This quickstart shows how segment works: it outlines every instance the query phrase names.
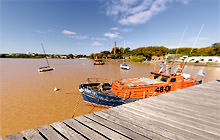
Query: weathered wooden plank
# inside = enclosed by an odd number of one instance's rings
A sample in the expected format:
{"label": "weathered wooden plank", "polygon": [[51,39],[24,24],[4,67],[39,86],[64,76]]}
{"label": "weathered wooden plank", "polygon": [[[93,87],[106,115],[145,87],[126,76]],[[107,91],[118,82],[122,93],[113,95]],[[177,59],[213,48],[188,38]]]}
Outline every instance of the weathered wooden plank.
{"label": "weathered wooden plank", "polygon": [[26,139],[29,140],[44,140],[44,138],[37,132],[33,129],[28,129],[30,130],[26,130],[21,132]]}
{"label": "weathered wooden plank", "polygon": [[73,130],[68,127],[64,124],[60,122],[56,122],[49,125],[51,126],[59,132],[66,138],[70,140],[79,139],[77,140],[81,140],[84,139],[82,140],[86,139],[80,135]]}
{"label": "weathered wooden plank", "polygon": [[151,139],[155,139],[160,140],[169,139],[169,138],[153,132],[142,127],[132,124],[128,122],[115,117],[105,113],[101,111],[97,112],[95,112],[95,116],[96,115],[102,118],[106,119],[110,121],[118,124],[119,125],[123,125],[121,126],[126,127],[137,133],[141,134]]}
{"label": "weathered wooden plank", "polygon": [[13,134],[5,136],[6,140],[23,140],[22,136],[18,133],[14,133],[16,134]]}
{"label": "weathered wooden plank", "polygon": [[[179,89],[175,91],[171,91],[174,92],[185,91],[186,94],[190,94],[196,92],[199,94],[204,95],[211,96],[209,97],[216,96],[218,97],[219,94],[218,94],[220,90],[219,87],[211,88],[209,88],[204,85],[201,86],[200,87],[198,86],[194,86],[182,89]],[[199,92],[197,91],[200,91],[200,93]]]}
{"label": "weathered wooden plank", "polygon": [[169,93],[165,96],[159,96],[153,99],[156,100],[165,100],[167,102],[177,103],[179,105],[183,106],[187,108],[191,107],[195,108],[200,111],[204,111],[204,115],[206,113],[213,115],[218,116],[217,114],[218,114],[219,107],[212,106],[209,104],[195,100],[193,98],[190,100],[185,99],[183,98],[179,98],[172,95],[174,94],[170,95]]}
{"label": "weathered wooden plank", "polygon": [[137,102],[142,102],[146,104],[151,104],[155,106],[169,110],[174,112],[178,112],[181,113],[185,115],[190,115],[194,117],[199,119],[206,120],[206,121],[218,124],[219,123],[219,119],[215,118],[212,118],[214,117],[208,114],[204,114],[196,110],[196,109],[194,110],[190,108],[185,108],[181,106],[180,106],[177,104],[172,104],[163,100],[152,100],[149,98],[146,100],[140,100]]}
{"label": "weathered wooden plank", "polygon": [[[220,103],[219,102],[213,103],[215,102],[207,102],[203,100],[204,101],[197,99],[199,98],[192,97],[188,98],[190,97],[187,98],[187,97],[182,98],[177,95],[180,95],[180,93],[172,94],[173,93],[169,93],[167,94],[166,95],[166,96],[161,97],[161,99],[166,100],[171,100],[178,103],[182,103],[184,104],[186,103],[192,105],[197,106],[197,105],[202,108],[207,108],[211,111],[215,111],[216,109],[216,111],[220,109],[220,105],[219,107]],[[183,92],[182,94],[184,94]]]}
{"label": "weathered wooden plank", "polygon": [[[180,133],[178,133],[179,131],[172,127],[168,126],[171,130],[163,128],[166,127],[165,124],[161,124],[161,126],[157,125],[157,123],[153,123],[155,122],[148,118],[144,118],[144,119],[141,117],[128,112],[123,110],[115,109],[117,108],[113,108],[101,111],[111,116],[113,116],[122,120],[127,121],[127,122],[140,127],[148,130],[159,135],[161,135],[168,138],[173,139],[177,139],[181,140],[190,139],[190,137],[185,136],[187,135],[183,135]],[[195,135],[193,135],[194,137],[197,138],[197,136]],[[171,129],[172,128],[174,129]]]}
{"label": "weathered wooden plank", "polygon": [[172,110],[172,108],[164,108],[164,106],[158,106],[158,104],[153,104],[149,102],[146,105],[146,102],[138,101],[139,102],[135,102],[135,104],[131,104],[130,106],[137,106],[141,108],[151,109],[150,110],[150,111],[154,111],[155,113],[155,111],[160,113],[168,115],[170,119],[174,117],[174,121],[176,118],[176,117],[181,118],[190,122],[191,123],[195,123],[208,126],[213,127],[219,129],[220,129],[220,124],[216,123],[214,123],[209,121],[208,122],[206,118],[202,118],[197,116],[195,116],[191,114],[185,114],[185,112],[175,111],[177,110]]}
{"label": "weathered wooden plank", "polygon": [[220,83],[220,82],[216,81],[213,81],[205,83],[197,86],[205,88],[209,87],[207,88],[211,87],[212,89],[216,89],[215,88],[219,90],[220,91],[219,87]]}
{"label": "weathered wooden plank", "polygon": [[207,87],[210,86],[214,87],[218,87],[220,84],[220,82],[216,81],[210,81],[212,82],[208,82],[198,85],[195,86],[200,87],[205,87],[203,86]]}
{"label": "weathered wooden plank", "polygon": [[[155,114],[150,112],[146,112],[145,110],[140,110],[135,108],[131,108],[127,106],[123,106],[120,108],[120,112],[122,109],[126,111],[134,114],[134,115],[142,117],[144,119],[148,118],[152,121],[158,122],[158,125],[165,124],[176,128],[176,130],[179,129],[183,133],[185,132],[185,135],[192,133],[196,135],[205,137],[207,138],[216,139],[220,138],[218,136],[212,133],[198,129],[192,127],[179,122],[168,119],[169,118],[160,117],[159,114]],[[190,131],[191,132],[188,132],[185,131]]]}
{"label": "weathered wooden plank", "polygon": [[[174,98],[164,95],[161,96],[157,96],[153,98],[149,98],[149,100],[154,101],[163,102],[167,104],[169,104],[173,106],[178,106],[185,109],[189,109],[196,112],[196,111],[200,113],[200,114],[209,115],[207,116],[211,116],[213,117],[214,115],[217,120],[219,119],[218,112],[219,109],[217,108],[209,108],[209,107],[202,104],[190,102],[191,101],[184,101],[183,99],[174,99],[175,97]],[[178,102],[176,101],[178,100]]]}
{"label": "weathered wooden plank", "polygon": [[187,92],[184,90],[179,90],[175,92],[171,92],[168,94],[174,95],[180,98],[186,98],[191,100],[194,99],[198,100],[205,103],[207,102],[213,104],[218,104],[220,99],[220,95],[219,93],[219,98],[214,97],[212,96],[208,96],[205,94],[201,94],[200,95],[201,91],[194,91],[193,93],[191,92]]}
{"label": "weathered wooden plank", "polygon": [[[129,109],[130,108],[134,110],[138,110],[138,112],[143,112],[145,115],[146,113],[150,115],[155,116],[154,118],[160,119],[166,121],[171,121],[178,126],[182,125],[182,127],[188,127],[188,125],[191,129],[192,130],[200,131],[204,134],[207,132],[216,135],[218,135],[220,128],[220,126],[216,125],[212,125],[212,124],[201,121],[195,120],[197,119],[193,120],[191,119],[175,113],[171,112],[163,111],[164,110],[154,108],[149,106],[145,106],[145,104],[134,103],[129,105],[125,105],[124,107]],[[211,125],[213,126],[210,126]],[[204,131],[206,132],[203,132]]]}
{"label": "weathered wooden plank", "polygon": [[[206,84],[201,84],[203,85],[199,85],[186,88],[182,89],[179,90],[181,90],[190,91],[188,92],[201,91],[210,91],[210,93],[209,94],[214,96],[218,95],[219,90],[220,92],[219,85],[215,87],[209,86],[211,85],[207,86]],[[201,92],[201,94],[208,94],[205,92]]]}
{"label": "weathered wooden plank", "polygon": [[198,105],[191,104],[183,101],[184,102],[175,102],[177,101],[170,99],[164,97],[166,96],[157,96],[153,98],[149,98],[150,103],[152,101],[156,101],[161,104],[161,103],[164,104],[172,106],[177,106],[177,107],[182,109],[189,110],[194,113],[197,113],[198,114],[207,116],[213,118],[217,120],[219,120],[218,111],[219,110],[214,109],[210,109],[207,107],[205,107]]}
{"label": "weathered wooden plank", "polygon": [[[180,135],[188,138],[197,139],[210,139],[208,138],[203,136],[190,132],[190,130],[179,128],[179,126],[174,125],[172,121],[166,121],[156,118],[153,117],[155,116],[150,116],[149,114],[145,114],[141,112],[141,113],[136,110],[135,111],[131,109],[127,109],[127,108],[121,106],[120,108],[114,108],[114,110],[117,115],[122,113],[123,111],[123,116],[129,116],[129,118],[135,118],[131,121],[139,121],[139,125],[150,125],[154,126],[158,128],[161,128],[174,134],[176,135],[174,136],[178,136]],[[155,129],[157,133],[157,131],[159,130]],[[107,111],[109,111],[108,109]]]}
{"label": "weathered wooden plank", "polygon": [[169,92],[171,93],[175,93],[184,92],[184,94],[189,95],[195,96],[194,97],[198,95],[198,96],[207,97],[211,99],[215,99],[215,98],[219,99],[220,98],[218,92],[220,92],[220,91],[215,91],[213,90],[200,88],[192,89],[185,88],[185,89],[178,90],[174,92]]}
{"label": "weathered wooden plank", "polygon": [[212,90],[212,89],[196,88],[192,88],[188,89],[190,88],[186,88],[184,89],[180,89],[176,91],[170,92],[171,94],[174,93],[174,94],[177,93],[184,93],[184,95],[192,95],[192,100],[196,95],[196,98],[198,94],[198,97],[204,97],[202,96],[207,97],[209,98],[207,99],[211,99],[213,100],[217,98],[218,100],[220,97],[219,91],[220,93],[220,91]]}
{"label": "weathered wooden plank", "polygon": [[117,131],[115,132],[120,133],[132,139],[149,139],[149,138],[144,136],[137,133],[136,133],[130,129],[124,127],[115,123],[109,121],[99,117],[93,114],[89,114],[84,116],[98,123],[111,129],[113,130],[111,131]]}
{"label": "weathered wooden plank", "polygon": [[64,120],[63,122],[70,127],[75,130],[89,139],[94,140],[98,139],[99,140],[105,140],[107,139],[94,131],[85,126],[81,124],[75,120],[71,119],[67,119],[69,120]]}
{"label": "weathered wooden plank", "polygon": [[85,117],[81,116],[79,117],[74,118],[78,121],[91,128],[102,134],[111,139],[129,139],[124,136],[111,130],[107,128],[102,125],[99,124]]}
{"label": "weathered wooden plank", "polygon": [[39,132],[43,134],[48,140],[64,140],[64,138],[50,127],[51,126],[46,125],[44,126],[42,126],[37,128]]}

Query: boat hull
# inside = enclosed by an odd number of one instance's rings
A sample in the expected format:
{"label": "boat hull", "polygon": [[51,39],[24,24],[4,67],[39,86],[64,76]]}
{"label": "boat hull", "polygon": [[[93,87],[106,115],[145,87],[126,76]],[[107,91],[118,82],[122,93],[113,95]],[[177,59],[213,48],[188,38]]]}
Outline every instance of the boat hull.
{"label": "boat hull", "polygon": [[[124,104],[124,101],[120,98],[116,96],[112,96],[109,94],[98,91],[94,91],[83,87],[83,85],[80,85],[79,87],[79,91],[81,92],[84,102],[87,104],[95,106],[108,108],[118,106]],[[84,86],[86,85],[90,85],[88,84],[84,84]]]}
{"label": "boat hull", "polygon": [[93,96],[91,96],[83,92],[81,93],[83,98],[83,99],[86,104],[99,107],[109,108],[118,106],[122,104],[123,103],[119,103],[110,101],[106,101],[102,100],[99,98],[97,98]]}
{"label": "boat hull", "polygon": [[54,70],[54,68],[50,67],[48,68],[46,68],[38,69],[38,72],[45,72]]}
{"label": "boat hull", "polygon": [[120,67],[122,69],[129,70],[130,68],[130,67],[126,65],[127,66],[125,66],[121,64]]}
{"label": "boat hull", "polygon": [[94,65],[104,65],[106,63],[94,63]]}
{"label": "boat hull", "polygon": [[129,70],[131,68],[129,67],[120,66],[121,69]]}

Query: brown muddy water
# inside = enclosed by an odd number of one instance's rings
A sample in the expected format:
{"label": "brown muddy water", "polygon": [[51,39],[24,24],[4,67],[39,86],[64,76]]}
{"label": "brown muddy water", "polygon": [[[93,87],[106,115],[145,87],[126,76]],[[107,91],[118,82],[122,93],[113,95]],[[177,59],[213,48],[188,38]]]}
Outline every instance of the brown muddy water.
{"label": "brown muddy water", "polygon": [[[131,66],[131,70],[122,70],[119,68],[120,62],[109,62],[102,66],[94,65],[92,60],[86,59],[73,59],[67,60],[55,59],[49,60],[51,66],[55,67],[55,70],[50,72],[40,73],[37,71],[38,67],[46,65],[46,61],[43,59],[0,59],[0,136],[6,135],[37,127],[43,125],[49,124],[53,122],[60,121],[71,118],[79,98],[79,104],[74,117],[102,110],[103,108],[94,107],[84,104],[81,96],[78,90],[79,83],[85,83],[88,77],[92,77],[105,78],[109,80],[130,78],[139,77],[147,77],[151,71],[159,69],[159,65],[136,63],[127,63]],[[193,76],[197,76],[197,74],[200,69],[204,69],[206,73],[204,80],[204,82],[212,81],[220,78],[220,67],[185,66],[184,72],[192,74]],[[60,91],[54,92],[54,87],[60,88]]]}

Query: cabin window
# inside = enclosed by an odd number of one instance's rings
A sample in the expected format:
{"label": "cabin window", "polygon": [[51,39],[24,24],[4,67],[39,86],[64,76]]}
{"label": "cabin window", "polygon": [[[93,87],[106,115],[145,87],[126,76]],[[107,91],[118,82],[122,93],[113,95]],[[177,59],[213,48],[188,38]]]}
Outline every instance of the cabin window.
{"label": "cabin window", "polygon": [[167,82],[168,78],[169,77],[162,77],[160,80],[160,81],[165,82]]}
{"label": "cabin window", "polygon": [[201,61],[204,61],[204,59],[201,59]]}
{"label": "cabin window", "polygon": [[154,79],[156,79],[160,76],[156,75],[155,74]]}
{"label": "cabin window", "polygon": [[172,78],[170,82],[176,82],[176,78]]}
{"label": "cabin window", "polygon": [[210,61],[212,61],[212,59],[207,60]]}

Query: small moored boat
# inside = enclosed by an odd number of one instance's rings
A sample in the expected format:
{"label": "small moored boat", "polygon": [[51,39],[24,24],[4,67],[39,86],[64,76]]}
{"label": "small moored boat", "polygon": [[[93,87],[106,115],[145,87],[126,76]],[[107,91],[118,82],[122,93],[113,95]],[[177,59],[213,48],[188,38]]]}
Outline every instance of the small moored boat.
{"label": "small moored boat", "polygon": [[[120,98],[115,95],[111,90],[111,86],[109,83],[95,82],[89,82],[85,84],[80,84],[79,87],[79,91],[81,92],[83,99],[86,104],[92,105],[100,107],[104,107],[106,108],[118,106],[124,103],[124,101]],[[90,81],[90,79],[96,79],[96,82],[98,78],[88,78],[88,81]]]}
{"label": "small moored boat", "polygon": [[40,67],[38,68],[38,72],[43,72],[50,71],[54,70],[54,68],[49,66],[44,66],[46,67]]}
{"label": "small moored boat", "polygon": [[102,59],[95,59],[93,64],[96,65],[104,65],[105,64]]}
{"label": "small moored boat", "polygon": [[45,57],[47,64],[47,66],[40,67],[38,68],[38,72],[43,72],[50,71],[54,70],[54,68],[49,66],[49,62],[46,55],[42,42],[41,44],[42,48],[44,52]]}
{"label": "small moored boat", "polygon": [[123,69],[129,70],[131,68],[125,63],[124,63],[120,65],[120,68]]}

